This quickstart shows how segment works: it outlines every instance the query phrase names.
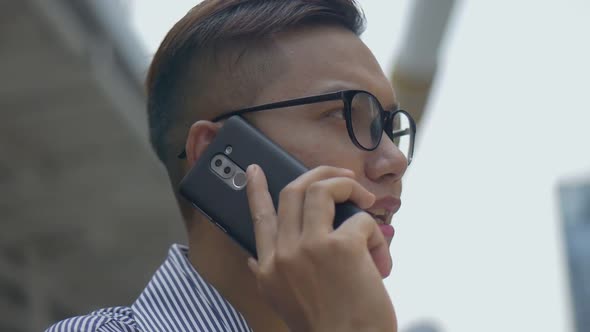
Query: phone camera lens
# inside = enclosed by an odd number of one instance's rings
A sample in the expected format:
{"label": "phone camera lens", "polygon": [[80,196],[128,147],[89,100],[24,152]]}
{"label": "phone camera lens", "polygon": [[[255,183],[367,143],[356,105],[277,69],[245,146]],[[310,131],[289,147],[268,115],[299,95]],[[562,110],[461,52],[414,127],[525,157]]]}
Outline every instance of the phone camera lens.
{"label": "phone camera lens", "polygon": [[231,168],[229,167],[225,167],[223,171],[224,171],[225,174],[229,174],[231,172]]}
{"label": "phone camera lens", "polygon": [[222,161],[221,159],[217,159],[216,161],[215,159],[215,166],[220,167],[222,165]]}

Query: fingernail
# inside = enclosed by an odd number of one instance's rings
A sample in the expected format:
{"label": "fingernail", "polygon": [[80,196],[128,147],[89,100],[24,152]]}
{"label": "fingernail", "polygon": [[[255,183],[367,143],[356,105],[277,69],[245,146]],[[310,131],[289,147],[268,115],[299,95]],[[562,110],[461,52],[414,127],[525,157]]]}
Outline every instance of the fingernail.
{"label": "fingernail", "polygon": [[257,168],[255,164],[252,164],[248,166],[246,172],[248,176],[248,178],[251,178],[255,176]]}
{"label": "fingernail", "polygon": [[250,257],[249,256],[247,263],[248,266],[252,273],[256,273],[257,266],[257,262],[254,258]]}
{"label": "fingernail", "polygon": [[367,202],[367,208],[372,206],[375,202],[376,200],[376,196],[374,194],[370,193],[369,193],[370,195]]}

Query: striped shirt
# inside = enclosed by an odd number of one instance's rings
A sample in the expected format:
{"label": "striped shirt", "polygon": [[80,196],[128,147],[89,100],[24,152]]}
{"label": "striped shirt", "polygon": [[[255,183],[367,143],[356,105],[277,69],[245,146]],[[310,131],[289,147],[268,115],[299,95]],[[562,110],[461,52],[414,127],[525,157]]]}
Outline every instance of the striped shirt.
{"label": "striped shirt", "polygon": [[168,257],[165,262],[161,265],[137,300],[129,307],[115,307],[97,310],[87,315],[70,318],[55,324],[46,330],[46,332],[132,332],[147,331],[151,332],[186,331],[251,331],[242,315],[209,284],[202,278],[189,262],[187,247],[176,244],[170,248]]}

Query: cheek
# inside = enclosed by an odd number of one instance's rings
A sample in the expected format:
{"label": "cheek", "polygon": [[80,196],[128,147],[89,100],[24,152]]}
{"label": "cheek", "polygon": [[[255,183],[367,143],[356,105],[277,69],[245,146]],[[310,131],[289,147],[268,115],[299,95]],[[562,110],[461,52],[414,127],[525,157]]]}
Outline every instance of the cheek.
{"label": "cheek", "polygon": [[363,160],[360,152],[347,137],[343,139],[334,133],[327,130],[320,130],[312,131],[308,129],[308,131],[293,135],[291,139],[281,144],[286,150],[302,162],[309,168],[313,168],[322,165],[326,165],[345,168],[352,170],[357,174],[363,171]]}
{"label": "cheek", "polygon": [[347,133],[340,128],[335,127],[318,125],[312,121],[304,121],[300,119],[289,119],[287,122],[283,117],[282,121],[273,121],[272,125],[265,123],[260,125],[264,133],[268,135],[271,139],[309,168],[314,168],[321,165],[326,165],[345,168],[352,170],[358,175],[364,173],[363,164],[364,166],[363,152],[356,148],[350,140]]}

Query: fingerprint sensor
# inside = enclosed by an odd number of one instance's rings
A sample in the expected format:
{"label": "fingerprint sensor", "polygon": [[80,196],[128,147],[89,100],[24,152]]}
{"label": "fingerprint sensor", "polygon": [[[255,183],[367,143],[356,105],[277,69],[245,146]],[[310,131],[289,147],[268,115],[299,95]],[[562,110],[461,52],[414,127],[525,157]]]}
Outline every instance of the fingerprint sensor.
{"label": "fingerprint sensor", "polygon": [[233,178],[233,183],[237,188],[241,189],[245,186],[247,181],[247,177],[245,173],[240,171],[239,171],[237,172],[236,172]]}

